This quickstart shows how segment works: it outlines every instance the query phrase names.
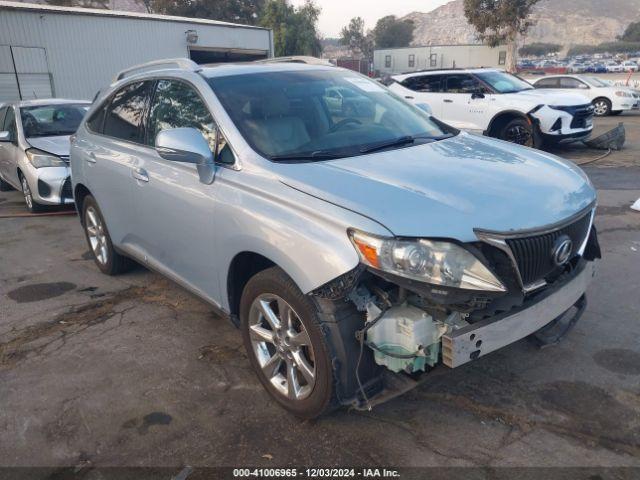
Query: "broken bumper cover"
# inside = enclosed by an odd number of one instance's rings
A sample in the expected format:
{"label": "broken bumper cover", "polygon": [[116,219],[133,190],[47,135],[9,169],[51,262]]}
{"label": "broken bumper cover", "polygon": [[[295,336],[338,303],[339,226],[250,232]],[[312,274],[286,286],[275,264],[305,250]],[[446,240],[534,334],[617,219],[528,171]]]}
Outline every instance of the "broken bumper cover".
{"label": "broken bumper cover", "polygon": [[445,335],[442,340],[442,351],[443,363],[447,366],[454,368],[515,342],[539,330],[549,324],[575,305],[583,296],[595,272],[594,262],[586,262],[584,267],[571,281],[543,296],[530,306],[513,314],[507,314],[491,318],[469,325]]}

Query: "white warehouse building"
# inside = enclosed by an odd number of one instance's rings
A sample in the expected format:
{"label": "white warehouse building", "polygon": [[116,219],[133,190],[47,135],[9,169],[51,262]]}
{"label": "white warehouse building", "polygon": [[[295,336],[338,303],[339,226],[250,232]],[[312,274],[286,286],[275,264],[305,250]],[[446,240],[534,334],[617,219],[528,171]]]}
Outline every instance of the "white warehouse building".
{"label": "white warehouse building", "polygon": [[464,45],[434,45],[374,50],[374,70],[378,75],[403,73],[431,69],[469,68],[484,67],[505,67],[507,57],[507,48],[501,46],[493,48],[482,44],[468,44]]}
{"label": "white warehouse building", "polygon": [[200,63],[216,63],[228,61],[245,61],[273,57],[273,38],[270,29],[217,21],[107,10],[63,7],[0,1],[0,102],[11,100],[56,97],[61,98],[92,99],[98,90],[112,81],[117,72],[133,65],[159,59],[185,57]]}

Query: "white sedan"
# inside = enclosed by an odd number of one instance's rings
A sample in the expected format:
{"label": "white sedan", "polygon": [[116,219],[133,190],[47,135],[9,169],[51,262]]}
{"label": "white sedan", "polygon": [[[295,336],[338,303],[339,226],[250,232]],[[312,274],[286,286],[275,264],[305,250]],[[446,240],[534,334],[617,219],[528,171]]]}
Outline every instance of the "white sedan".
{"label": "white sedan", "polygon": [[640,93],[628,87],[616,86],[592,76],[580,75],[555,75],[543,77],[532,83],[536,89],[556,89],[571,90],[574,92],[578,92],[589,98],[594,106],[596,116],[616,115],[623,112],[640,108]]}

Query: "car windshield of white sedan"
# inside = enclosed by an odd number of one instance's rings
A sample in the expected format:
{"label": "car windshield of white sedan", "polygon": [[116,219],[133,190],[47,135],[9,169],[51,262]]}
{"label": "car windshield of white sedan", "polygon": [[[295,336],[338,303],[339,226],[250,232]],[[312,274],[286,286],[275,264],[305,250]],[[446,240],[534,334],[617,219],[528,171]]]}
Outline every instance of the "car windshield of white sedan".
{"label": "car windshield of white sedan", "polygon": [[519,92],[525,90],[530,90],[534,88],[532,85],[521,79],[513,75],[497,71],[488,71],[486,72],[481,72],[476,74],[476,76],[489,85],[496,91],[503,94]]}
{"label": "car windshield of white sedan", "polygon": [[60,104],[56,105],[48,105],[28,107],[21,107],[20,110],[23,130],[25,138],[72,135],[75,132],[87,111],[89,106],[85,104]]}
{"label": "car windshield of white sedan", "polygon": [[457,132],[435,121],[424,111],[405,102],[380,84],[357,74],[336,69],[335,71],[319,70],[263,72],[210,78],[209,83],[227,112],[243,136],[256,152],[274,161],[314,161],[359,155],[436,141],[452,136]]}

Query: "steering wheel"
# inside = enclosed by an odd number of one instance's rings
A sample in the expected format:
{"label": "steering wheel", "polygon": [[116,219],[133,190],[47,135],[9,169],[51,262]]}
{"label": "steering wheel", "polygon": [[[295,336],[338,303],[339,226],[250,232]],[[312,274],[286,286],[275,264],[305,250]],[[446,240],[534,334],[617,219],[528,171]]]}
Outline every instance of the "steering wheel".
{"label": "steering wheel", "polygon": [[361,121],[355,118],[346,118],[333,125],[333,126],[329,128],[328,133],[332,133],[335,132],[340,129],[349,124],[355,124],[362,125]]}

